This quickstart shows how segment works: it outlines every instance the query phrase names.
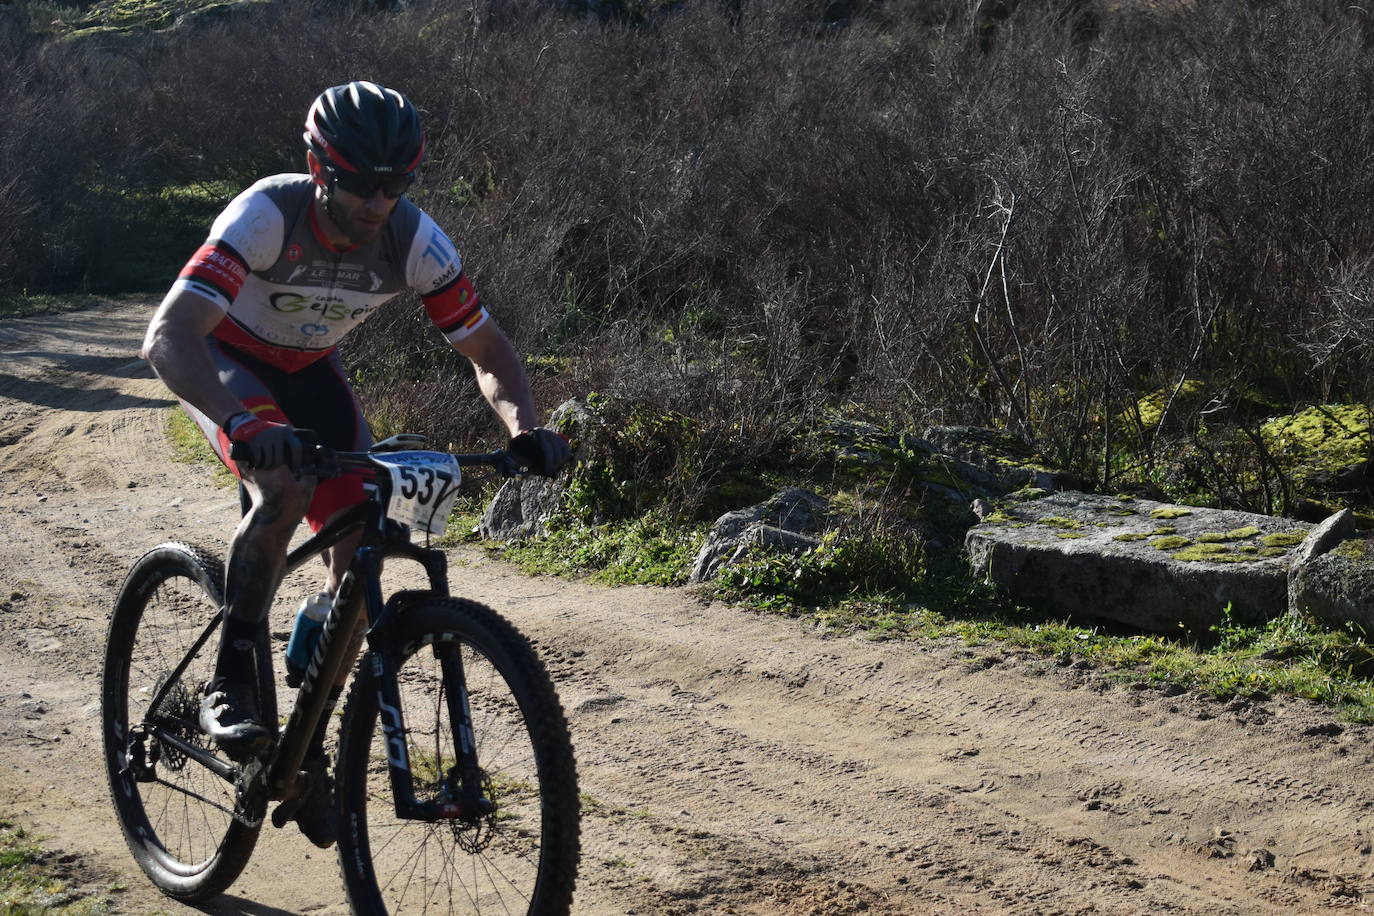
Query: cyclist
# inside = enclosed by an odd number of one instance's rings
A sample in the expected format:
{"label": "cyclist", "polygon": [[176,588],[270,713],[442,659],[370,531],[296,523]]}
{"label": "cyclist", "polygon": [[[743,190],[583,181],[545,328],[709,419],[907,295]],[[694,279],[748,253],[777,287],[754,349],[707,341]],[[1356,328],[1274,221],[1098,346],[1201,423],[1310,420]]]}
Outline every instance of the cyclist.
{"label": "cyclist", "polygon": [[[343,336],[388,300],[408,289],[418,293],[433,323],[473,367],[481,392],[534,472],[554,476],[570,458],[566,440],[539,424],[521,359],[478,299],[452,242],[428,215],[404,197],[424,157],[424,137],[419,114],[402,93],[361,80],[323,91],[307,112],[304,135],[308,173],[263,178],[234,199],[213,223],[207,240],[185,265],[150,323],[141,352],[199,426],[222,462],[239,478],[251,502],[229,545],[225,614],[214,677],[206,686],[200,713],[201,728],[228,754],[239,759],[267,751],[272,734],[259,717],[255,688],[256,651],[273,597],[283,575],[288,541],[303,516],[316,532],[335,514],[363,499],[362,479],[351,475],[319,482],[295,475],[303,450],[294,428],[314,429],[325,446],[358,451],[372,444],[369,430],[334,349]],[[335,840],[326,795],[300,805],[297,821],[309,840],[325,848]],[[338,544],[325,554],[326,582],[318,602],[335,595],[357,541]],[[307,759],[312,795],[330,790],[322,759],[325,716]]]}

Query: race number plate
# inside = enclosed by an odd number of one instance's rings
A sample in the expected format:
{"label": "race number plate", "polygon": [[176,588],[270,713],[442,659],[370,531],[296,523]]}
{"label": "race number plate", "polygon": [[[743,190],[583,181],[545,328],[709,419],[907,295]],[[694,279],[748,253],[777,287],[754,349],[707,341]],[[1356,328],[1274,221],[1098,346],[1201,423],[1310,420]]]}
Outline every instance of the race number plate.
{"label": "race number plate", "polygon": [[387,469],[392,481],[391,494],[387,509],[387,517],[416,531],[424,531],[430,534],[442,534],[457,496],[461,475],[460,467],[451,454],[426,451],[401,451],[373,455],[373,460]]}

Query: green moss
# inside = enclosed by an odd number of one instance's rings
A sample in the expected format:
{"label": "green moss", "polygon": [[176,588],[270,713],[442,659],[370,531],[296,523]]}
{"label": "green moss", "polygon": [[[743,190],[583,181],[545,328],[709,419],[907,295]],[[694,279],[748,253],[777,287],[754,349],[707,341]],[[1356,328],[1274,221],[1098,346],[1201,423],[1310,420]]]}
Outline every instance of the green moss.
{"label": "green moss", "polygon": [[1261,543],[1270,548],[1290,547],[1300,544],[1306,537],[1308,532],[1305,528],[1296,531],[1271,533],[1260,538]]}
{"label": "green moss", "polygon": [[1113,540],[1125,542],[1131,542],[1145,540],[1152,536],[1148,533],[1142,532],[1133,532],[1116,535]]}
{"label": "green moss", "polygon": [[1281,557],[1287,555],[1287,550],[1279,547],[1267,547],[1258,549],[1258,556],[1269,558]]}
{"label": "green moss", "polygon": [[1273,419],[1263,424],[1260,431],[1267,447],[1288,466],[1300,473],[1335,472],[1367,460],[1369,455],[1371,418],[1369,408],[1364,405],[1329,404],[1310,407],[1298,413]]}
{"label": "green moss", "polygon": [[1179,507],[1162,507],[1151,511],[1151,517],[1157,519],[1174,519],[1188,516],[1193,514],[1191,510]]}
{"label": "green moss", "polygon": [[1176,526],[1170,525],[1162,525],[1156,527],[1150,534],[1160,536],[1176,534]]}
{"label": "green moss", "polygon": [[1203,543],[1221,543],[1249,538],[1259,534],[1261,529],[1250,526],[1223,532],[1204,532],[1196,536],[1196,540]]}
{"label": "green moss", "polygon": [[1200,543],[1178,551],[1172,555],[1174,559],[1185,562],[1207,562],[1224,563],[1255,562],[1258,558],[1251,554],[1245,554],[1234,552],[1224,543]]}
{"label": "green moss", "polygon": [[1038,524],[1049,527],[1065,529],[1078,529],[1082,527],[1081,522],[1071,518],[1059,516],[1047,516],[1037,520]]}
{"label": "green moss", "polygon": [[1205,392],[1205,385],[1200,379],[1185,379],[1180,386],[1163,387],[1137,401],[1140,422],[1145,429],[1153,429],[1162,421],[1165,406],[1172,399],[1175,408],[1184,403],[1195,400]]}
{"label": "green moss", "polygon": [[1048,490],[1036,487],[1025,487],[1010,494],[1010,498],[1020,501],[1031,501],[1039,499],[1047,495]]}
{"label": "green moss", "polygon": [[1061,539],[1081,539],[1086,537],[1086,534],[1075,532],[1061,532],[1056,535]]}
{"label": "green moss", "polygon": [[1370,553],[1370,542],[1363,538],[1352,538],[1344,541],[1331,550],[1331,554],[1352,561],[1359,561],[1365,559]]}
{"label": "green moss", "polygon": [[1194,542],[1188,538],[1180,536],[1167,536],[1159,538],[1150,545],[1157,549],[1167,551],[1174,550],[1191,545]]}

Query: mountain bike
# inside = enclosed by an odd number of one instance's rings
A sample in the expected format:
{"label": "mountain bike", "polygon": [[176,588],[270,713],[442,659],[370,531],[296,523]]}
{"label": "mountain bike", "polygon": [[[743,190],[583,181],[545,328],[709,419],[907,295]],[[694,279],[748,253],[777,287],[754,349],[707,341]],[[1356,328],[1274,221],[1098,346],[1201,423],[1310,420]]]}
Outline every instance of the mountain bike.
{"label": "mountain bike", "polygon": [[[288,570],[296,569],[337,542],[362,532],[284,726],[278,726],[272,657],[265,630],[256,654],[260,711],[275,733],[271,752],[239,762],[222,754],[197,724],[201,691],[213,672],[216,635],[225,601],[222,563],[196,547],[178,543],[159,545],[136,562],[120,590],[109,628],[102,686],[104,754],[114,806],[128,846],[144,873],[164,893],[183,902],[199,902],[224,891],[246,867],[271,802],[274,824],[280,828],[308,795],[310,774],[300,769],[318,722],[332,714],[330,686],[357,650],[353,635],[358,612],[366,613],[366,652],[357,664],[343,709],[334,764],[339,864],[351,910],[361,914],[424,912],[556,914],[569,911],[579,855],[579,801],[574,758],[565,718],[551,680],[530,642],[491,608],[449,595],[445,553],[411,542],[411,532],[442,532],[465,465],[487,465],[506,476],[519,473],[518,460],[508,452],[461,456],[422,450],[420,437],[398,436],[358,453],[311,446],[306,473],[321,478],[352,471],[370,477],[369,498],[342,514],[288,554]],[[382,566],[399,560],[419,564],[428,587],[383,594]]]}

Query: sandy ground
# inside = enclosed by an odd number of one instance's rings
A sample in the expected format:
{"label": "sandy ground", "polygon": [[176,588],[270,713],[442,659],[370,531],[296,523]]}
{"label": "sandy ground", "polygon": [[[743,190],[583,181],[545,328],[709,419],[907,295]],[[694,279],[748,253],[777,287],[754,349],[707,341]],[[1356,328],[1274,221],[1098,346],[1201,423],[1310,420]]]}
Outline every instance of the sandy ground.
{"label": "sandy ground", "polygon": [[[596,586],[522,576],[476,552],[456,551],[454,590],[500,609],[538,642],[569,713],[587,805],[577,914],[1289,913],[1362,906],[1374,896],[1371,732],[1301,702],[1232,702],[1122,688],[1098,673],[997,649],[903,644],[827,636],[791,622],[703,602],[687,591]],[[127,913],[186,911],[157,894],[133,865],[112,815],[99,754],[97,686],[107,613],[125,570],[147,548],[174,538],[220,548],[237,515],[234,494],[211,483],[206,468],[172,463],[162,430],[171,399],[135,354],[152,305],[118,304],[79,313],[0,322],[0,816],[47,834],[77,880],[117,888],[116,906]],[[308,846],[294,831],[267,828],[253,862],[230,892],[204,909],[224,915],[345,912],[333,855]],[[300,574],[287,584],[272,625],[283,637],[295,602],[315,584]]]}

